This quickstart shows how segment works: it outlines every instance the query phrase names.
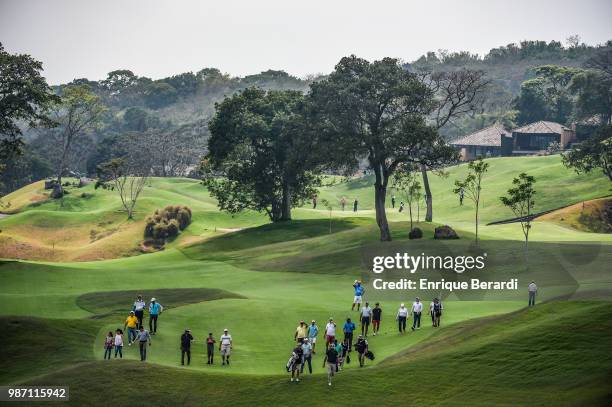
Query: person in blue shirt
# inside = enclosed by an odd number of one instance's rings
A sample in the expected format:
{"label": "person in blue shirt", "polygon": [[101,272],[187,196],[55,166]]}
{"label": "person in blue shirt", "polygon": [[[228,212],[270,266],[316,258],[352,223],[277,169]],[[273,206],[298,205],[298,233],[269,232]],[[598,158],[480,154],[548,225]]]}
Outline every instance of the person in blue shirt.
{"label": "person in blue shirt", "polygon": [[353,333],[356,328],[355,324],[352,322],[350,318],[347,318],[346,322],[343,327],[344,337],[344,343],[348,343],[349,349],[350,350],[352,346],[353,337]]}
{"label": "person in blue shirt", "polygon": [[362,297],[364,293],[365,289],[359,280],[355,280],[354,285],[353,283],[354,293],[354,299],[351,310],[353,311],[357,305],[357,311],[359,311],[362,303]]}
{"label": "person in blue shirt", "polygon": [[308,326],[307,333],[308,338],[310,343],[312,347],[312,354],[316,354],[315,349],[316,345],[317,337],[319,330],[315,320],[312,320],[311,325]]}
{"label": "person in blue shirt", "polygon": [[152,298],[149,307],[149,331],[152,335],[156,335],[158,317],[163,311],[163,306],[156,301],[156,298]]}

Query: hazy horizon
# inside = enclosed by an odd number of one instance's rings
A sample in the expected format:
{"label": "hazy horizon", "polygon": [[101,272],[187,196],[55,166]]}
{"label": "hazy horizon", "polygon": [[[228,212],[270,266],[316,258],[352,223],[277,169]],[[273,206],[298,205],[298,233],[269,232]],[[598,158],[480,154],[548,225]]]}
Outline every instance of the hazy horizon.
{"label": "hazy horizon", "polygon": [[461,3],[445,0],[432,4],[412,4],[383,0],[374,4],[360,0],[351,2],[339,1],[332,3],[316,0],[302,4],[271,0],[261,4],[236,0],[229,0],[223,4],[194,1],[166,2],[160,0],[123,2],[119,0],[100,2],[72,0],[0,0],[0,41],[9,52],[26,53],[43,62],[44,74],[51,84],[65,83],[77,78],[100,80],[114,69],[128,69],[139,75],[156,79],[212,66],[233,76],[255,74],[268,69],[283,70],[298,77],[330,72],[342,56],[354,54],[371,60],[389,56],[411,61],[431,50],[468,51],[482,55],[493,48],[526,40],[564,41],[571,35],[578,34],[585,43],[592,45],[601,44],[612,38],[612,2],[604,0],[588,0],[577,4],[569,0],[516,1],[510,6],[504,1],[467,0]]}

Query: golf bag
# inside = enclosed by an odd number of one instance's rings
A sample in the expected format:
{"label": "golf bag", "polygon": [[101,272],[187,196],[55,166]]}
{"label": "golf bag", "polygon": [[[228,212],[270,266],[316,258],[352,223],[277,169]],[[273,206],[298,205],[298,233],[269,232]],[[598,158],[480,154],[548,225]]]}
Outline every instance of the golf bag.
{"label": "golf bag", "polygon": [[371,351],[367,351],[364,356],[370,360],[374,360],[375,359],[375,355]]}
{"label": "golf bag", "polygon": [[292,371],[294,366],[297,361],[298,357],[296,353],[294,352],[292,352],[292,354],[289,359],[286,365],[286,368],[287,372],[291,372]]}

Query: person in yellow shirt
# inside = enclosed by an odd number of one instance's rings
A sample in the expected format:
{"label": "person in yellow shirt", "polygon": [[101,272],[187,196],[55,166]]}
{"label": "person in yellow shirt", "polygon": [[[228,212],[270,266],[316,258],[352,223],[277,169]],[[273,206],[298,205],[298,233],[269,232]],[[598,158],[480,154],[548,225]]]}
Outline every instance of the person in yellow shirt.
{"label": "person in yellow shirt", "polygon": [[128,346],[131,346],[133,341],[135,341],[137,334],[137,329],[139,322],[138,318],[136,316],[134,311],[130,311],[130,313],[125,322],[124,330],[125,329],[127,329],[128,333]]}
{"label": "person in yellow shirt", "polygon": [[303,320],[302,320],[297,328],[295,333],[294,338],[297,342],[301,344],[302,343],[304,338],[306,338],[307,334],[307,329],[308,327]]}

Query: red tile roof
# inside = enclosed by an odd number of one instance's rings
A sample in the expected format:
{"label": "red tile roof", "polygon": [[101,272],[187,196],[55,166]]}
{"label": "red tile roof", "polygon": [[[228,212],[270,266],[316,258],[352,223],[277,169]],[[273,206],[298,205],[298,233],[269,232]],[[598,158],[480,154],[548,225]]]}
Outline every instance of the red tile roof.
{"label": "red tile roof", "polygon": [[453,145],[468,146],[501,146],[501,136],[511,136],[510,132],[506,131],[500,124],[496,124],[462,137],[450,143]]}

